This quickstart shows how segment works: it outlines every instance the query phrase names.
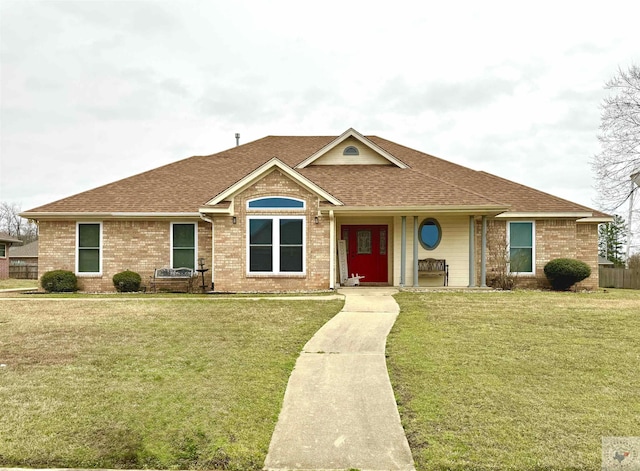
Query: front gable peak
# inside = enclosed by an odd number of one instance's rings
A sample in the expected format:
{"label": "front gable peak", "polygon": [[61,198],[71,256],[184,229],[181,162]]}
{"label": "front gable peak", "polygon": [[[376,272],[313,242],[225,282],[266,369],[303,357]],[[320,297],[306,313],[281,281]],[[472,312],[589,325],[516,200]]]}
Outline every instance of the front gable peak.
{"label": "front gable peak", "polygon": [[343,203],[338,199],[321,188],[313,182],[294,170],[277,158],[272,158],[237,182],[207,202],[205,206],[214,206],[234,196],[275,170],[279,170],[283,174],[287,176],[301,186],[306,189],[335,205],[342,205]]}
{"label": "front gable peak", "polygon": [[409,168],[406,164],[352,128],[350,128],[341,135],[300,163],[294,168],[301,169],[313,165],[384,165],[395,166],[401,168]]}

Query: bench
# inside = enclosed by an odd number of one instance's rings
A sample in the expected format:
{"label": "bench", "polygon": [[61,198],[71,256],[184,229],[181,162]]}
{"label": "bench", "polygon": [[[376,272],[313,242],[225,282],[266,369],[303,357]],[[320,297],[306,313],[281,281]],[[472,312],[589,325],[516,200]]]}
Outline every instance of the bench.
{"label": "bench", "polygon": [[427,277],[434,277],[443,276],[443,286],[448,286],[448,265],[444,259],[438,259],[428,258],[426,259],[418,260],[418,278]]}
{"label": "bench", "polygon": [[186,292],[191,292],[192,290],[194,275],[194,269],[184,267],[182,268],[156,268],[150,282],[150,286],[153,292],[157,292],[158,287],[167,286],[173,291],[176,285],[180,286],[186,283]]}

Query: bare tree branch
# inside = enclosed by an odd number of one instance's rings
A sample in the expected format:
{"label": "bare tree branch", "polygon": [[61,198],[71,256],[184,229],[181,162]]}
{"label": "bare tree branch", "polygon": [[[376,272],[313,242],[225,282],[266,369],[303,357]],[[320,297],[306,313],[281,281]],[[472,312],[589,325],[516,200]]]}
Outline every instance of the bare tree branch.
{"label": "bare tree branch", "polygon": [[21,211],[20,206],[14,203],[0,202],[0,232],[4,232],[25,242],[30,242],[37,239],[37,226],[32,222],[23,218],[19,215]]}
{"label": "bare tree branch", "polygon": [[616,75],[605,84],[605,88],[613,93],[603,100],[602,107],[600,131],[598,138],[603,150],[593,158],[592,167],[596,175],[596,188],[599,194],[601,207],[606,211],[612,212],[616,210],[628,200],[632,190],[630,176],[640,170],[640,67],[633,65],[627,70],[619,68]]}

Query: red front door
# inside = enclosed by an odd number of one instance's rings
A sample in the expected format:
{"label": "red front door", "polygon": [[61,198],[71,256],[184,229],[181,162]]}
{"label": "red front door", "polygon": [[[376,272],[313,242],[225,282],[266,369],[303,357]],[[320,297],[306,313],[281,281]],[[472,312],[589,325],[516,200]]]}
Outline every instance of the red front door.
{"label": "red front door", "polygon": [[356,274],[366,277],[360,282],[388,282],[387,244],[388,238],[388,226],[384,225],[342,225],[342,239],[346,241],[347,251],[347,255],[348,275]]}

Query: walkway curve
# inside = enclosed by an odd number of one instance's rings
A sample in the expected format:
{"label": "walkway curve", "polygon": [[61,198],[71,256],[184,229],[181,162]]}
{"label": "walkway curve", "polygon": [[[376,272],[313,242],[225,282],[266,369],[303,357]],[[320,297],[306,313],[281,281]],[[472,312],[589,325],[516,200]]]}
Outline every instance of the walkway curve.
{"label": "walkway curve", "polygon": [[341,470],[346,469],[415,471],[410,449],[402,427],[386,365],[385,349],[386,339],[399,313],[399,308],[392,296],[397,290],[390,288],[341,288],[340,293],[346,296],[344,308],[318,331],[305,346],[291,375],[285,394],[283,405],[270,445],[265,464],[265,470]]}

